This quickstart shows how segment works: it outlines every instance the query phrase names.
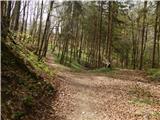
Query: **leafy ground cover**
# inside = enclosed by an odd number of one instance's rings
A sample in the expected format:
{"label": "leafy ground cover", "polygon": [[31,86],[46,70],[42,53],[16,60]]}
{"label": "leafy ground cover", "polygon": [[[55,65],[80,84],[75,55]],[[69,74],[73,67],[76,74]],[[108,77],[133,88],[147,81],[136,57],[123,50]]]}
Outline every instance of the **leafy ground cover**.
{"label": "leafy ground cover", "polygon": [[[50,68],[43,62],[37,62],[36,63],[37,59],[33,53],[27,50],[22,49],[22,47],[23,46],[11,44],[13,43],[7,44],[6,43],[2,45],[2,53],[1,51],[2,59],[2,75],[1,81],[2,89],[2,116],[2,120],[27,120],[44,119],[48,117],[49,117],[49,115],[48,111],[52,111],[53,112],[52,108],[50,107],[49,106],[54,98],[56,91],[56,90],[53,84],[49,83],[47,79],[51,79],[51,75],[52,77],[52,81],[54,81],[54,72],[53,67],[51,71]],[[23,52],[26,51],[28,52]]]}

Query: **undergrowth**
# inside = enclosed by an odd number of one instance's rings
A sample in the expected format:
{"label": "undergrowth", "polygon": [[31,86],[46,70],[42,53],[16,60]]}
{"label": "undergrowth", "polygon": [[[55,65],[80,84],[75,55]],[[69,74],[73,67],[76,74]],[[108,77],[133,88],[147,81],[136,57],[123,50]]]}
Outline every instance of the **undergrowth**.
{"label": "undergrowth", "polygon": [[116,69],[112,68],[109,68],[103,67],[102,68],[98,68],[90,71],[95,72],[105,73],[112,72]]}
{"label": "undergrowth", "polygon": [[39,61],[38,60],[38,56],[36,55],[25,47],[25,46],[22,45],[24,44],[19,44],[17,45],[10,45],[12,48],[13,49],[20,55],[20,57],[24,59],[24,61],[29,61],[34,68],[36,69],[36,73],[43,76],[44,75],[46,75],[52,77],[55,75],[55,72],[53,68],[52,69],[47,66],[44,62],[43,60]]}
{"label": "undergrowth", "polygon": [[159,100],[155,97],[154,97],[150,91],[145,88],[139,87],[141,86],[138,85],[134,86],[131,90],[130,88],[129,94],[132,95],[133,98],[130,100],[130,103],[141,105],[143,104],[146,105],[144,104],[151,105],[160,105],[160,100]]}
{"label": "undergrowth", "polygon": [[156,69],[148,69],[147,72],[150,76],[152,79],[152,80],[156,80],[160,81],[160,69],[158,68]]}
{"label": "undergrowth", "polygon": [[[82,71],[86,68],[83,66],[75,60],[74,59],[70,60],[72,61],[70,64],[69,57],[67,61],[65,61],[65,66],[66,66],[72,69],[71,70],[71,71],[78,72]],[[55,52],[53,55],[55,59],[55,62],[59,64],[60,62],[60,55],[58,56]]]}
{"label": "undergrowth", "polygon": [[[88,72],[99,73],[115,73],[113,72],[117,70],[114,68],[105,68],[107,67],[98,68],[90,70],[90,69],[83,66],[82,64],[78,63],[79,62],[73,59],[70,61],[72,61],[70,64],[69,58],[69,56],[65,64],[66,67],[67,65],[67,67],[71,68],[71,71],[77,72],[81,72],[85,70],[88,70]],[[55,62],[59,64],[60,62],[60,54],[58,57],[57,53],[54,53],[53,55],[55,59]]]}
{"label": "undergrowth", "polygon": [[[45,112],[46,107],[49,111],[50,107],[47,105],[50,105],[52,100],[53,100],[52,95],[54,95],[56,90],[52,84],[46,81],[46,77],[39,79],[33,77],[30,72],[27,71],[27,69],[24,69],[24,65],[29,66],[31,65],[27,63],[31,63],[32,67],[36,70],[36,74],[40,74],[42,73],[47,76],[50,75],[55,75],[53,74],[52,74],[49,67],[42,61],[38,62],[37,59],[36,55],[22,47],[21,45],[15,45],[11,43],[8,43],[9,48],[4,46],[3,44],[2,49],[2,74],[2,78],[1,82],[2,88],[1,94],[2,98],[1,105],[2,110],[2,114],[1,116],[2,120],[32,120],[39,119],[43,116],[49,116]],[[19,59],[23,59],[25,63],[19,63],[19,62],[18,58],[13,54],[18,54]],[[41,114],[38,116],[35,115],[41,110]],[[42,103],[42,101],[45,101],[45,104]],[[12,50],[13,52],[10,51]]]}

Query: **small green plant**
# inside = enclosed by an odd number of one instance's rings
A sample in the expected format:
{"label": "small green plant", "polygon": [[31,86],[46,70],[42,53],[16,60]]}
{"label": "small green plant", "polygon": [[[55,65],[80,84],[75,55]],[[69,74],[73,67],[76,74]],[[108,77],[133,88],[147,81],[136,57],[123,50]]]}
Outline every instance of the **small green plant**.
{"label": "small green plant", "polygon": [[32,96],[28,96],[23,99],[23,103],[25,107],[32,107],[34,104],[33,97]]}
{"label": "small green plant", "polygon": [[102,68],[98,68],[94,70],[91,71],[96,72],[105,73],[112,72],[116,69],[103,67]]}
{"label": "small green plant", "polygon": [[158,118],[160,118],[160,112],[156,111],[158,112],[154,112],[152,115]]}
{"label": "small green plant", "polygon": [[30,62],[37,72],[37,73],[41,73],[45,72],[47,75],[52,76],[54,72],[53,70],[49,70],[51,69],[42,61],[38,61],[38,57],[32,52],[28,51],[28,54],[24,55],[26,56],[28,61],[30,61]]}
{"label": "small green plant", "polygon": [[138,85],[134,86],[129,92],[129,94],[130,94],[135,97],[129,102],[136,104],[146,104],[150,105],[155,104],[160,105],[160,100],[159,100],[154,97],[153,96],[151,93],[151,92],[144,88],[142,88]]}
{"label": "small green plant", "polygon": [[19,85],[25,85],[26,84],[25,80],[19,79],[16,80]]}
{"label": "small green plant", "polygon": [[79,62],[74,61],[68,65],[70,67],[76,71],[81,71],[83,68],[83,66],[78,63]]}
{"label": "small green plant", "polygon": [[28,84],[28,88],[30,91],[34,91],[35,90],[35,86],[31,84],[29,86]]}
{"label": "small green plant", "polygon": [[134,86],[129,92],[131,94],[136,96],[137,97],[152,97],[151,92],[146,89],[142,88],[138,85]]}
{"label": "small green plant", "polygon": [[23,112],[18,111],[18,112],[13,113],[13,114],[12,116],[13,120],[21,120],[24,115],[25,117],[25,113]]}
{"label": "small green plant", "polygon": [[2,93],[5,93],[5,95],[11,95],[12,94],[12,90],[11,89],[6,87],[6,89],[5,87],[2,91]]}
{"label": "small green plant", "polygon": [[142,105],[148,104],[146,105],[154,105],[152,104],[156,105],[160,105],[160,101],[156,99],[152,98],[146,98],[148,97],[144,98],[135,98],[128,102],[135,104]]}
{"label": "small green plant", "polygon": [[46,89],[48,93],[48,94],[52,94],[54,91],[54,87],[49,83],[48,82]]}
{"label": "small green plant", "polygon": [[49,68],[48,67],[44,67],[44,71],[48,73],[49,73]]}
{"label": "small green plant", "polygon": [[134,104],[146,104],[150,105],[154,103],[153,99],[147,98],[136,98],[130,101],[130,102]]}
{"label": "small green plant", "polygon": [[148,70],[147,71],[147,72],[153,80],[159,80],[160,82],[160,69],[150,69]]}

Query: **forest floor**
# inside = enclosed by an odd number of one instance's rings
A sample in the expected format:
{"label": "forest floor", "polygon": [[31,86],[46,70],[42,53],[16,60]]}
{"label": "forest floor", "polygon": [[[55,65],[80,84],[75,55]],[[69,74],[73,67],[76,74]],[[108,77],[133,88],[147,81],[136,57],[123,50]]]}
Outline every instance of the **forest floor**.
{"label": "forest floor", "polygon": [[57,81],[59,81],[58,93],[57,94],[56,101],[52,102],[53,109],[56,111],[54,116],[56,120],[126,120],[160,120],[160,84],[154,82],[149,79],[145,73],[141,71],[127,70],[128,69],[121,70],[121,69],[116,72],[112,74],[96,73],[84,71],[80,72],[72,72],[66,67],[53,63],[53,58],[48,58],[47,64],[61,70],[57,74]]}

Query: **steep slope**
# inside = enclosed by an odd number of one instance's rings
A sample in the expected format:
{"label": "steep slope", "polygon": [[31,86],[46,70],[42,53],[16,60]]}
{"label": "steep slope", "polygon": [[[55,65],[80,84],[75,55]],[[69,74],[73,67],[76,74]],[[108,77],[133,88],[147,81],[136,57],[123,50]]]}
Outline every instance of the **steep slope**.
{"label": "steep slope", "polygon": [[[48,75],[44,70],[43,74],[44,75],[40,74],[40,67],[36,68],[35,63],[37,61],[33,61],[27,58],[26,54],[23,54],[25,50],[24,51],[21,49],[17,49],[21,46],[10,43],[10,44],[2,42],[2,48],[1,55],[2,53],[1,69],[2,73],[1,74],[2,78],[1,79],[2,107],[2,114],[1,116],[2,120],[40,120],[47,119],[47,117],[51,116],[49,115],[49,111],[50,111],[54,112],[50,106],[49,106],[53,101],[55,93],[55,89],[52,84],[51,84],[44,79],[48,79]],[[54,76],[52,76],[52,80],[54,80]],[[43,65],[41,64],[37,64],[41,66]]]}

